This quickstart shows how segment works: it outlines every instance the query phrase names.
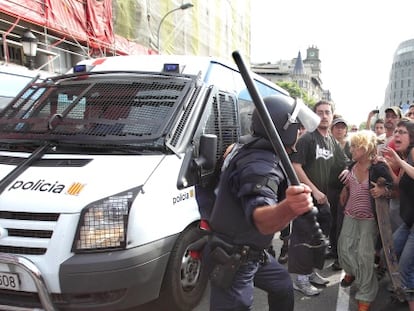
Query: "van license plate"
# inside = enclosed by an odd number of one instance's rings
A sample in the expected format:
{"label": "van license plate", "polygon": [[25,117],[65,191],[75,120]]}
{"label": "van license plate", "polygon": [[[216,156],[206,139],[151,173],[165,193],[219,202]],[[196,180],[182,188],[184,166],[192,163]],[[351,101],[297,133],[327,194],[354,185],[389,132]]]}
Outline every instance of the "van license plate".
{"label": "van license plate", "polygon": [[19,279],[17,274],[10,273],[4,272],[0,272],[0,287],[1,289],[16,290],[20,290],[20,284]]}

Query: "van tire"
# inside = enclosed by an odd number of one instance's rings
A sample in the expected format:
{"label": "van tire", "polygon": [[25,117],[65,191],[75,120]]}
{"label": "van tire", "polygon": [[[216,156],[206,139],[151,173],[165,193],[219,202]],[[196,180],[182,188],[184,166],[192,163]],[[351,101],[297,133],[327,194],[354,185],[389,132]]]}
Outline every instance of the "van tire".
{"label": "van tire", "polygon": [[[158,304],[164,307],[164,310],[177,311],[185,311],[194,309],[200,302],[203,297],[208,281],[208,277],[205,263],[200,259],[192,259],[189,255],[188,246],[195,241],[200,238],[200,230],[197,223],[185,229],[179,236],[171,252],[163,282],[162,289],[158,300]],[[190,272],[185,272],[187,268]]]}

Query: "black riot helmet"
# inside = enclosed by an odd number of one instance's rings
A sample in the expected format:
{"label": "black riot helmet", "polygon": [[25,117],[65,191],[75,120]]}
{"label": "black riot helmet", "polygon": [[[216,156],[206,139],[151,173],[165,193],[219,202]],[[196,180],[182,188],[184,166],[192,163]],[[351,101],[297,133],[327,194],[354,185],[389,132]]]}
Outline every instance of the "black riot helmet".
{"label": "black riot helmet", "polygon": [[[290,147],[294,145],[297,139],[298,129],[301,123],[308,131],[314,131],[320,122],[320,118],[305,105],[302,100],[293,98],[285,95],[272,95],[263,98],[264,103],[283,143],[286,147]],[[257,109],[254,109],[252,117],[252,127],[253,135],[267,138],[268,136],[259,116]]]}

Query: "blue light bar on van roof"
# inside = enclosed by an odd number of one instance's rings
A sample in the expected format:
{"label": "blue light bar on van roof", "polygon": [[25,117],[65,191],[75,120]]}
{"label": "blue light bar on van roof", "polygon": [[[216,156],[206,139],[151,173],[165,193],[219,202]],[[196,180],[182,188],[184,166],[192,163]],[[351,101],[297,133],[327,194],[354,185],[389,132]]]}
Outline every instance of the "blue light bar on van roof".
{"label": "blue light bar on van roof", "polygon": [[91,70],[94,66],[87,65],[83,64],[79,65],[75,65],[73,68],[73,72],[76,73],[87,72],[91,71]]}
{"label": "blue light bar on van roof", "polygon": [[173,63],[167,63],[165,64],[164,64],[163,68],[163,72],[170,72],[179,73],[180,71],[179,64]]}

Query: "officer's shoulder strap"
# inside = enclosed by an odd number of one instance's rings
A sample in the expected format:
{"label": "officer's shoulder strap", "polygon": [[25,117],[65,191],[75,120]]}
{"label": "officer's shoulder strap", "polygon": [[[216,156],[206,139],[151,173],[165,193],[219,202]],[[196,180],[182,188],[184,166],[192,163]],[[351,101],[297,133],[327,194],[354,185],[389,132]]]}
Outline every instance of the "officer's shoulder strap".
{"label": "officer's shoulder strap", "polygon": [[265,186],[269,187],[276,195],[278,192],[278,185],[275,181],[264,176],[259,176],[255,175],[257,176],[252,176],[248,179],[252,181],[250,182],[255,185],[255,189],[259,191],[261,187]]}
{"label": "officer's shoulder strap", "polygon": [[[253,175],[249,175],[248,179],[254,186],[256,190],[260,190],[263,186],[266,186],[270,188],[274,193],[278,193],[278,184],[272,179],[265,176]],[[243,166],[244,161],[249,162],[251,161],[251,158],[241,158],[234,161],[239,165]],[[280,167],[286,179],[286,174],[282,165],[280,165]],[[280,163],[280,158],[276,155],[276,162]],[[247,149],[251,144],[250,145],[246,145],[242,146]]]}

